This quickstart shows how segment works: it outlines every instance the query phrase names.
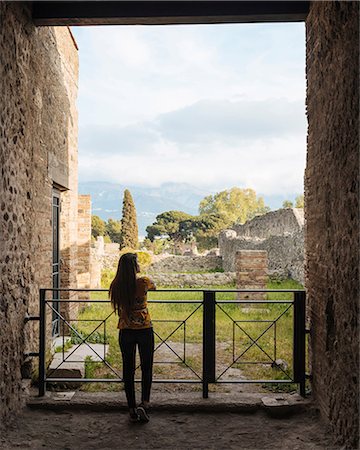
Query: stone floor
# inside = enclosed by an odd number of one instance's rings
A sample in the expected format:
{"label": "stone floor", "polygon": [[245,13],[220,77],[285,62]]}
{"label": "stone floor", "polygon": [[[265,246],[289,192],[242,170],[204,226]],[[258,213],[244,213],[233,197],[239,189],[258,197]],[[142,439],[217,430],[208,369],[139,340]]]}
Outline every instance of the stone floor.
{"label": "stone floor", "polygon": [[130,424],[122,393],[50,393],[42,399],[34,397],[29,401],[28,406],[16,420],[0,436],[0,449],[7,449],[96,449],[217,449],[289,449],[293,450],[312,449],[339,449],[333,443],[329,432],[309,400],[304,401],[296,395],[275,395],[264,398],[263,394],[219,395],[212,393],[209,399],[202,399],[200,393],[180,394],[154,394],[151,421],[147,424]]}
{"label": "stone floor", "polygon": [[[107,355],[109,345],[85,343],[80,345],[75,345],[66,351],[55,352],[51,363],[48,369],[48,376],[58,378],[69,377],[84,378],[85,374],[85,362],[86,358],[91,357],[92,361],[100,361]],[[56,343],[59,342],[58,347],[64,347],[61,338],[57,338]]]}

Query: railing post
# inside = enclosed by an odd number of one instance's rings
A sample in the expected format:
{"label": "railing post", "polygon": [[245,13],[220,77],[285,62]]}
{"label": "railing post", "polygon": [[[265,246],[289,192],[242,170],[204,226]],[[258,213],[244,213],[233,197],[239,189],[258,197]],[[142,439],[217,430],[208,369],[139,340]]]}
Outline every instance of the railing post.
{"label": "railing post", "polygon": [[215,305],[215,291],[204,291],[203,294],[203,398],[208,398],[208,383],[215,383]]}
{"label": "railing post", "polygon": [[46,289],[40,289],[40,303],[39,307],[40,313],[39,336],[39,396],[44,396],[46,391],[46,384],[45,380],[46,372],[46,308],[45,297],[46,293]]}
{"label": "railing post", "polygon": [[306,296],[305,291],[294,292],[294,337],[293,362],[294,382],[299,383],[300,393],[301,397],[305,397],[305,381],[306,377],[305,368],[306,350],[305,352],[306,340],[305,342],[306,330],[305,326],[306,318]]}

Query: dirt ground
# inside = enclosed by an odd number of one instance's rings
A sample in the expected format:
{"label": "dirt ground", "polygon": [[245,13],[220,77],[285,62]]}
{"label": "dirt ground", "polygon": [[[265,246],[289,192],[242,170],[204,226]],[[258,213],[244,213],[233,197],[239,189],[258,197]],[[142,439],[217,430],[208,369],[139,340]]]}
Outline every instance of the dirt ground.
{"label": "dirt ground", "polygon": [[330,435],[314,410],[304,413],[294,415],[289,418],[277,419],[269,417],[262,410],[255,413],[203,413],[154,411],[148,424],[129,424],[127,412],[120,411],[102,412],[33,410],[25,409],[19,418],[0,437],[0,449],[47,449],[52,450],[105,449],[215,449],[289,449],[293,450],[314,449],[336,449],[340,447],[333,446]]}

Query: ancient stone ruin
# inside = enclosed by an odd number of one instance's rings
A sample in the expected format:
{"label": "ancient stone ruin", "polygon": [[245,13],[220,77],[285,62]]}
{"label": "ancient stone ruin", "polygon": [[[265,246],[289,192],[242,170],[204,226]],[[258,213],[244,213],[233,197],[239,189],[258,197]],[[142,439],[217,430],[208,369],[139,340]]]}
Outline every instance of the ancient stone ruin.
{"label": "ancient stone ruin", "polygon": [[232,229],[221,231],[219,238],[219,244],[220,254],[223,259],[223,265],[224,271],[235,272],[236,262],[236,252],[240,250],[262,250],[267,252],[269,275],[275,275],[282,278],[291,278],[304,285],[304,214],[303,209],[294,209],[288,208],[273,211],[261,216],[258,216],[242,225],[235,225]]}
{"label": "ancient stone ruin", "polygon": [[[78,211],[86,210],[77,194],[77,125],[76,99],[78,84],[78,49],[67,25],[87,23],[77,15],[73,22],[64,14],[58,19],[44,16],[41,24],[33,17],[33,6],[41,9],[43,2],[0,2],[0,146],[1,150],[0,219],[0,427],[19,412],[24,402],[23,379],[32,375],[28,370],[29,353],[38,351],[38,323],[26,321],[27,315],[39,315],[39,288],[52,287],[60,272],[60,286],[70,288],[87,285],[88,277],[83,262],[87,253],[86,230],[78,228]],[[311,386],[314,401],[336,437],[340,448],[358,448],[359,413],[359,342],[358,338],[359,294],[359,259],[358,246],[359,224],[359,2],[321,2],[311,1],[305,5],[308,10],[304,17],[306,28],[306,67],[307,87],[306,110],[308,121],[307,154],[305,181],[305,274],[301,272],[304,257],[301,231],[299,225],[299,247],[293,248],[291,259],[300,269],[289,269],[291,264],[271,266],[278,259],[276,253],[281,248],[287,249],[298,231],[283,231],[254,238],[249,223],[224,234],[221,246],[225,270],[230,270],[234,253],[231,247],[237,250],[267,250],[270,267],[301,281],[305,278],[310,334]],[[154,14],[142,15],[141,7],[137,5],[138,17],[116,17],[117,23],[180,23],[182,15],[153,18]],[[225,17],[207,16],[205,12],[202,17],[187,17],[189,23],[200,23],[204,21],[226,21]],[[58,2],[58,13],[73,2]],[[53,251],[59,244],[60,256],[54,264]],[[51,340],[51,314],[49,310],[47,332]],[[285,211],[296,225],[295,211]],[[239,19],[232,13],[227,20],[235,22]],[[229,2],[237,5],[264,2]],[[173,2],[175,6],[184,3],[191,7],[192,2]],[[279,2],[287,7],[291,4],[306,2]],[[66,307],[61,311],[68,318],[70,313]],[[261,219],[256,217],[252,223],[261,225]],[[224,2],[213,2],[215,10]],[[55,219],[59,219],[60,225],[54,228]],[[243,16],[241,21],[252,20]],[[62,237],[58,242],[58,229]],[[48,12],[54,9],[47,4]],[[277,2],[267,2],[272,7]],[[82,7],[78,1],[77,11]]]}

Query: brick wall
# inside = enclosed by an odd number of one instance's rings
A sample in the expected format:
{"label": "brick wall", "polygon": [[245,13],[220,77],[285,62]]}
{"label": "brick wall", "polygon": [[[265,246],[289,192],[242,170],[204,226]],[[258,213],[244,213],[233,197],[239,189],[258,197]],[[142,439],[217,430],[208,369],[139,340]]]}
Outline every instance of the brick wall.
{"label": "brick wall", "polygon": [[305,187],[306,234],[306,283],[311,323],[311,332],[313,392],[323,414],[329,421],[340,443],[349,448],[357,448],[358,424],[359,372],[358,310],[359,294],[359,256],[358,252],[359,226],[359,54],[359,4],[355,2],[312,2],[306,25],[307,53],[307,85],[308,147]]}
{"label": "brick wall", "polygon": [[[236,279],[237,289],[266,289],[267,280],[268,264],[267,252],[259,250],[256,251],[252,250],[241,250],[236,252]],[[239,293],[239,300],[243,300],[247,299],[254,300],[266,300],[266,293]]]}
{"label": "brick wall", "polygon": [[0,424],[6,423],[7,418],[18,410],[22,401],[21,371],[25,366],[24,351],[37,351],[38,328],[34,321],[24,325],[25,314],[38,315],[38,287],[52,286],[52,191],[54,182],[66,190],[61,194],[63,207],[62,250],[63,264],[69,268],[68,282],[63,276],[63,282],[69,283],[74,280],[71,260],[75,253],[77,232],[75,228],[77,196],[77,118],[74,99],[77,91],[77,51],[67,28],[56,29],[49,27],[35,28],[32,23],[28,4],[16,2],[0,2],[0,146],[1,151],[0,216]]}

